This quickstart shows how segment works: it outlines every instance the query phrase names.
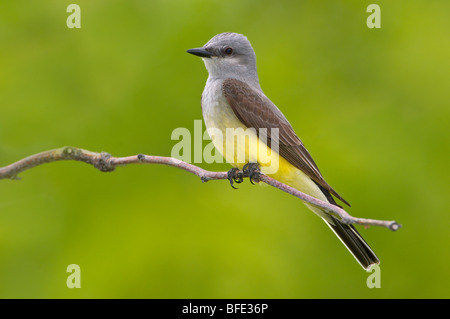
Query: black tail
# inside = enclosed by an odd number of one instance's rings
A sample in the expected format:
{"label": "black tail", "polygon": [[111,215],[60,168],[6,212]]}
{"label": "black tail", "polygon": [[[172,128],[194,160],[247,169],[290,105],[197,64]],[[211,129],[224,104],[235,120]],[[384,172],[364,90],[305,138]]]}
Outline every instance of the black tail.
{"label": "black tail", "polygon": [[[371,265],[380,263],[378,258],[370,247],[365,241],[355,228],[351,225],[345,224],[341,222],[333,216],[330,215],[326,217],[322,217],[324,220],[361,265],[364,269],[368,271]],[[329,192],[321,186],[316,183],[331,204],[341,207],[336,202]]]}
{"label": "black tail", "polygon": [[371,265],[380,263],[380,261],[372,250],[355,228],[351,225],[344,224],[332,216],[332,221],[328,221],[324,219],[325,221],[348,249],[357,260],[360,264],[365,270],[369,270]]}

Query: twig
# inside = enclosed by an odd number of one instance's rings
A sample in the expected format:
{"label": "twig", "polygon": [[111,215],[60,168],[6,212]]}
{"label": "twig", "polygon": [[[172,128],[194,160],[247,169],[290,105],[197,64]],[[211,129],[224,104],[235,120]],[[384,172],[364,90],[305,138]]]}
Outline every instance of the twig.
{"label": "twig", "polygon": [[[97,153],[74,147],[68,146],[35,154],[20,160],[7,166],[0,168],[0,179],[18,179],[17,175],[22,172],[42,164],[64,160],[72,160],[84,162],[93,166],[103,172],[109,172],[114,171],[117,166],[131,164],[161,164],[179,168],[196,175],[201,178],[202,182],[206,182],[210,180],[222,180],[228,178],[227,172],[214,172],[205,170],[199,167],[171,157],[153,156],[141,154],[136,156],[120,157],[114,157],[105,152]],[[365,226],[376,226],[385,227],[393,231],[397,230],[402,226],[394,221],[386,221],[370,219],[358,218],[351,216],[342,208],[320,200],[303,193],[294,188],[284,184],[266,175],[261,174],[259,180],[294,196],[315,206],[319,207],[332,214],[339,216],[342,222],[348,224],[357,224]]]}

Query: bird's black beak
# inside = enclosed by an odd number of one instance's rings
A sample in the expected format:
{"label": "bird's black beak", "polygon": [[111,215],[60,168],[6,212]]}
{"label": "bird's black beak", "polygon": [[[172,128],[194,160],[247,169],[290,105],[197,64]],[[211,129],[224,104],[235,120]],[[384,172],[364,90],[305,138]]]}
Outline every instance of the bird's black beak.
{"label": "bird's black beak", "polygon": [[187,50],[187,54],[188,53],[204,58],[210,58],[214,55],[212,53],[203,48],[195,48]]}

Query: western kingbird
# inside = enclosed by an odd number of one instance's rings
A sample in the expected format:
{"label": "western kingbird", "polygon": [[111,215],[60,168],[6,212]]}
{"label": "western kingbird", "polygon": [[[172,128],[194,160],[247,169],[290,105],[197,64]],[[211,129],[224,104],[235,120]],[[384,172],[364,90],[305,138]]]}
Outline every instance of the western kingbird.
{"label": "western kingbird", "polygon": [[[228,147],[219,139],[211,138],[216,149],[235,167],[242,169],[245,163],[236,159],[235,153],[230,151],[235,148],[246,155],[245,162],[257,162],[261,167],[261,172],[265,173],[266,166],[258,155],[252,156],[248,150],[249,145],[256,145],[261,149],[265,149],[269,152],[274,139],[271,139],[271,129],[278,129],[278,133],[277,170],[267,175],[302,192],[319,199],[338,206],[332,195],[346,204],[350,206],[323,178],[316,164],[288,121],[278,108],[267,98],[260,87],[256,64],[256,56],[250,43],[246,37],[240,34],[227,32],[216,35],[202,47],[188,50],[188,53],[201,57],[204,62],[209,74],[202,96],[202,112],[207,130],[214,129],[224,135],[229,128],[245,130],[249,128],[255,129],[254,133],[249,133],[244,139],[248,144],[238,143],[233,139],[235,144]],[[379,264],[379,259],[353,226],[341,222],[338,216],[332,215],[315,206],[305,203],[307,207],[323,219],[353,255],[364,269],[369,270],[372,264]],[[260,129],[266,129],[267,138],[263,139],[259,133]]]}

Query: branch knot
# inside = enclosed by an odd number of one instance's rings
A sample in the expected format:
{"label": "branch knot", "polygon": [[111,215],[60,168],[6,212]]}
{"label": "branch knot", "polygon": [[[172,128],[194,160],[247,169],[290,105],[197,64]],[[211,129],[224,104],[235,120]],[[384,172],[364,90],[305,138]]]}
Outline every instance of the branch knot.
{"label": "branch knot", "polygon": [[111,172],[115,170],[115,164],[114,164],[112,155],[106,152],[101,152],[99,158],[93,163],[94,167],[103,172]]}
{"label": "branch knot", "polygon": [[75,147],[67,146],[68,147],[64,147],[61,153],[61,158],[64,159],[78,159],[79,157],[82,153],[80,149]]}

